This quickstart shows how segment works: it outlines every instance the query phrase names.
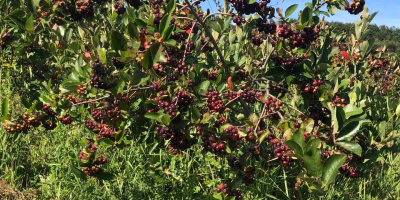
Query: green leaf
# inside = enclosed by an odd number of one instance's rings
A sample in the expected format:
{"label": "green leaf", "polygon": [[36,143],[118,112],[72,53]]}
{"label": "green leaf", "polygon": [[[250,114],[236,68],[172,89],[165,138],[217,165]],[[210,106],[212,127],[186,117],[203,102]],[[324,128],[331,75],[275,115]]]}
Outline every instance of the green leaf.
{"label": "green leaf", "polygon": [[99,145],[100,144],[104,144],[108,146],[110,146],[114,145],[114,141],[108,138],[102,138],[98,140]]}
{"label": "green leaf", "polygon": [[136,25],[132,23],[129,23],[128,28],[127,26],[128,32],[129,34],[132,39],[134,39],[138,40],[139,38],[139,33]]}
{"label": "green leaf", "polygon": [[312,16],[312,12],[310,8],[309,7],[305,7],[305,8],[301,14],[301,16],[300,21],[302,25],[307,25]]}
{"label": "green leaf", "polygon": [[257,0],[247,0],[248,2],[248,4],[252,4],[257,2]]}
{"label": "green leaf", "polygon": [[72,166],[71,165],[71,169],[74,174],[79,178],[83,180],[86,180],[86,174],[81,170],[76,167]]}
{"label": "green leaf", "polygon": [[333,133],[337,133],[343,126],[343,125],[345,122],[346,117],[345,113],[341,107],[335,107],[335,108],[332,112],[332,123],[334,127],[334,129]]}
{"label": "green leaf", "polygon": [[379,133],[381,138],[385,138],[387,134],[388,135],[393,129],[393,124],[389,122],[383,121],[384,122],[380,122],[379,125]]}
{"label": "green leaf", "polygon": [[112,46],[114,50],[119,51],[117,50],[126,51],[127,49],[127,42],[125,38],[122,33],[121,33],[117,31],[113,31],[112,34]]}
{"label": "green leaf", "polygon": [[333,182],[336,177],[338,173],[338,169],[345,163],[346,157],[343,155],[337,154],[329,157],[327,161],[324,163],[322,171],[322,181],[323,181],[325,185],[327,185]]}
{"label": "green leaf", "polygon": [[399,104],[396,109],[396,115],[399,116],[400,116],[400,104]]}
{"label": "green leaf", "polygon": [[30,16],[27,20],[25,24],[25,28],[29,31],[33,31],[34,30],[33,17],[34,16]]}
{"label": "green leaf", "polygon": [[171,14],[167,14],[169,15],[165,15],[161,20],[159,27],[159,31],[160,33],[164,33],[165,29],[167,29],[169,27],[171,16]]}
{"label": "green leaf", "polygon": [[295,5],[291,5],[290,8],[289,6],[285,12],[285,18],[287,18],[292,14],[293,14],[294,11],[298,8],[298,4],[293,4]]}
{"label": "green leaf", "polygon": [[28,101],[30,100],[24,96],[22,96],[22,103],[24,106],[24,107],[28,109],[31,108],[32,104]]}
{"label": "green leaf", "polygon": [[357,143],[353,141],[344,141],[342,142],[337,142],[336,144],[345,149],[359,156],[361,156],[362,152],[362,150],[361,146]]}
{"label": "green leaf", "polygon": [[198,92],[200,95],[205,95],[206,91],[207,92],[211,82],[207,80],[208,81],[203,81],[200,86]]}
{"label": "green leaf", "polygon": [[371,121],[369,120],[361,120],[357,121],[351,121],[345,124],[343,128],[340,131],[338,136],[337,137],[337,141],[340,141],[352,139],[358,132],[362,125],[367,123],[371,123]]}
{"label": "green leaf", "polygon": [[196,106],[192,106],[191,111],[192,115],[192,119],[196,121],[200,119],[201,115],[201,114]]}
{"label": "green leaf", "polygon": [[357,107],[357,106],[350,104],[346,105],[343,109],[344,113],[345,111],[346,119],[348,119],[353,116],[358,115],[363,113],[363,109]]}
{"label": "green leaf", "polygon": [[295,141],[299,146],[302,150],[303,154],[305,151],[306,146],[305,144],[304,137],[304,133],[303,129],[300,129],[296,131],[293,136],[293,141]]}
{"label": "green leaf", "polygon": [[142,64],[143,68],[148,69],[150,69],[154,64],[158,62],[160,55],[161,50],[161,46],[160,43],[155,43],[147,50],[142,61]]}
{"label": "green leaf", "polygon": [[2,109],[1,116],[3,117],[9,114],[9,99],[7,98],[5,98],[2,103]]}
{"label": "green leaf", "polygon": [[24,12],[23,11],[19,9],[15,9],[15,10],[11,12],[8,16],[18,27],[19,29],[24,30],[25,30],[25,21],[23,20],[24,14]]}
{"label": "green leaf", "polygon": [[317,177],[318,177],[321,175],[322,171],[322,165],[323,167],[321,160],[321,150],[318,149],[318,148],[321,143],[322,142],[318,139],[315,139],[308,142],[307,147],[307,149],[312,150],[303,156],[303,160],[307,168],[307,172],[311,175]]}
{"label": "green leaf", "polygon": [[173,26],[170,26],[164,30],[163,34],[162,32],[162,37],[164,41],[167,41],[170,37],[172,33],[173,29],[174,31],[175,25],[171,25]]}
{"label": "green leaf", "polygon": [[176,5],[176,0],[170,0],[167,5],[167,12],[171,14],[172,13],[174,12]]}
{"label": "green leaf", "polygon": [[146,118],[158,121],[159,122],[164,124],[168,124],[170,121],[170,119],[169,115],[162,113],[147,113],[145,116]]}
{"label": "green leaf", "polygon": [[301,156],[304,154],[302,149],[295,141],[291,140],[288,141],[284,144],[289,147],[291,149],[297,154]]}

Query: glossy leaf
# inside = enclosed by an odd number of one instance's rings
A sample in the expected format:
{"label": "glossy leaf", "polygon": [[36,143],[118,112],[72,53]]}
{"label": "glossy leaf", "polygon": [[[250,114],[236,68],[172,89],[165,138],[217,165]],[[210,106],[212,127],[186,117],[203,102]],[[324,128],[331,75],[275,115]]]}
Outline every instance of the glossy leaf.
{"label": "glossy leaf", "polygon": [[337,142],[336,144],[345,149],[359,156],[361,156],[362,152],[362,148],[361,147],[358,143],[351,141],[344,141],[342,142]]}
{"label": "glossy leaf", "polygon": [[322,181],[323,181],[325,185],[332,183],[335,179],[338,173],[338,169],[345,163],[346,158],[344,155],[336,154],[335,155],[331,155],[324,164],[323,166],[322,173]]}
{"label": "glossy leaf", "polygon": [[289,6],[285,12],[285,18],[287,18],[292,14],[293,14],[294,11],[298,8],[298,4],[293,4],[295,5],[291,5],[290,8]]}

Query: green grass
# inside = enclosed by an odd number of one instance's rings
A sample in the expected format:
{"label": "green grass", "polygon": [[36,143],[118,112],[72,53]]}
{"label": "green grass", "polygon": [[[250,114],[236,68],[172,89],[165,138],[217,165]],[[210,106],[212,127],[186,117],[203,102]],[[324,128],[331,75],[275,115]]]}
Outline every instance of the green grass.
{"label": "green grass", "polygon": [[[183,199],[211,199],[218,184],[229,178],[234,178],[235,174],[229,172],[229,168],[225,159],[218,158],[210,153],[203,153],[199,143],[186,152],[178,156],[172,155],[163,144],[159,144],[151,135],[140,134],[134,135],[132,140],[121,148],[100,146],[100,150],[108,159],[109,163],[103,167],[105,171],[114,174],[114,178],[110,180],[101,180],[94,178],[89,178],[85,181],[76,177],[72,171],[71,166],[76,166],[76,157],[81,149],[84,148],[86,139],[95,137],[82,125],[59,126],[54,131],[46,131],[42,128],[31,129],[30,133],[15,135],[6,133],[4,129],[0,128],[0,181],[4,181],[14,188],[21,191],[37,191],[36,199]],[[248,199],[388,199],[399,199],[400,193],[400,157],[397,153],[400,149],[398,145],[384,150],[381,156],[385,163],[375,162],[368,168],[362,170],[362,177],[358,179],[347,179],[340,175],[324,197],[311,196],[304,184],[299,191],[293,190],[297,178],[290,175],[291,170],[298,170],[298,166],[291,169],[285,169],[278,167],[271,169],[262,166],[261,162],[253,163],[258,170],[256,183],[250,186],[240,186],[244,197]],[[21,106],[16,96],[10,106],[13,113],[21,113]],[[8,94],[3,89],[3,94]]]}

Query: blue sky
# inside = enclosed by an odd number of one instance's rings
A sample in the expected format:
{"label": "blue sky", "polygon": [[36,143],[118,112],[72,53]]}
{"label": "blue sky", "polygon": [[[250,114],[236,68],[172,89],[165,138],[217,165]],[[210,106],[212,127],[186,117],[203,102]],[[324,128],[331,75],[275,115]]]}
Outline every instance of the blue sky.
{"label": "blue sky", "polygon": [[[391,27],[392,26],[400,28],[400,0],[366,0],[366,4],[369,9],[371,13],[378,11],[378,15],[376,16],[372,22],[373,24],[384,25]],[[288,7],[293,4],[299,4],[297,11],[290,17],[296,18],[299,10],[304,8],[306,2],[311,2],[311,0],[284,0],[284,2],[281,0],[271,0],[270,5],[274,5],[275,8],[278,7],[282,8],[284,11]],[[354,22],[359,19],[359,15],[351,15],[346,11],[341,11],[339,10],[337,14],[328,18],[326,16],[325,19],[327,21]],[[213,12],[217,11],[214,0],[205,0],[207,1],[200,3],[204,10],[209,8]],[[215,0],[216,1],[220,1],[223,5],[223,0]],[[352,0],[347,0],[350,2]]]}

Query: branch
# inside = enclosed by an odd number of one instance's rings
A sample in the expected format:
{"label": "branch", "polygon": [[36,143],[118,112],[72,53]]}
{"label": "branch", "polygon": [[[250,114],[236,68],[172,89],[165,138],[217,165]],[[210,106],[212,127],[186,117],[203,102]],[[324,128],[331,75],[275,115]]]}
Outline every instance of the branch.
{"label": "branch", "polygon": [[222,15],[231,15],[231,13],[227,13],[215,12],[217,13],[212,13],[205,17],[204,20],[205,21],[207,21],[205,20],[213,15],[219,14]]}
{"label": "branch", "polygon": [[225,107],[229,105],[231,103],[235,101],[239,98],[240,98],[240,93],[239,95],[225,104]]}
{"label": "branch", "polygon": [[[267,104],[264,104],[264,106],[261,114],[258,121],[256,126],[254,130],[254,132],[255,134],[260,123],[263,118],[263,117],[265,114],[267,106]],[[269,79],[267,82],[267,90],[266,88],[267,92],[267,98],[269,94]]]}
{"label": "branch", "polygon": [[206,35],[209,37],[221,60],[223,67],[227,70],[228,70],[227,67],[225,60],[220,49],[219,48],[217,43],[212,35],[211,31],[210,30],[206,25],[203,20],[199,17],[196,11],[193,7],[189,1],[190,0],[185,0],[185,1],[187,4],[187,6],[194,15],[197,21],[202,25],[205,30]]}
{"label": "branch", "polygon": [[190,34],[189,32],[188,37],[187,39],[184,53],[184,57],[183,57],[182,61],[185,62],[186,55],[190,50],[189,51],[190,45],[190,41],[189,43],[190,39],[190,36],[193,31],[194,28],[196,24],[196,21],[195,21],[191,23],[193,23],[193,24],[190,30]]}

